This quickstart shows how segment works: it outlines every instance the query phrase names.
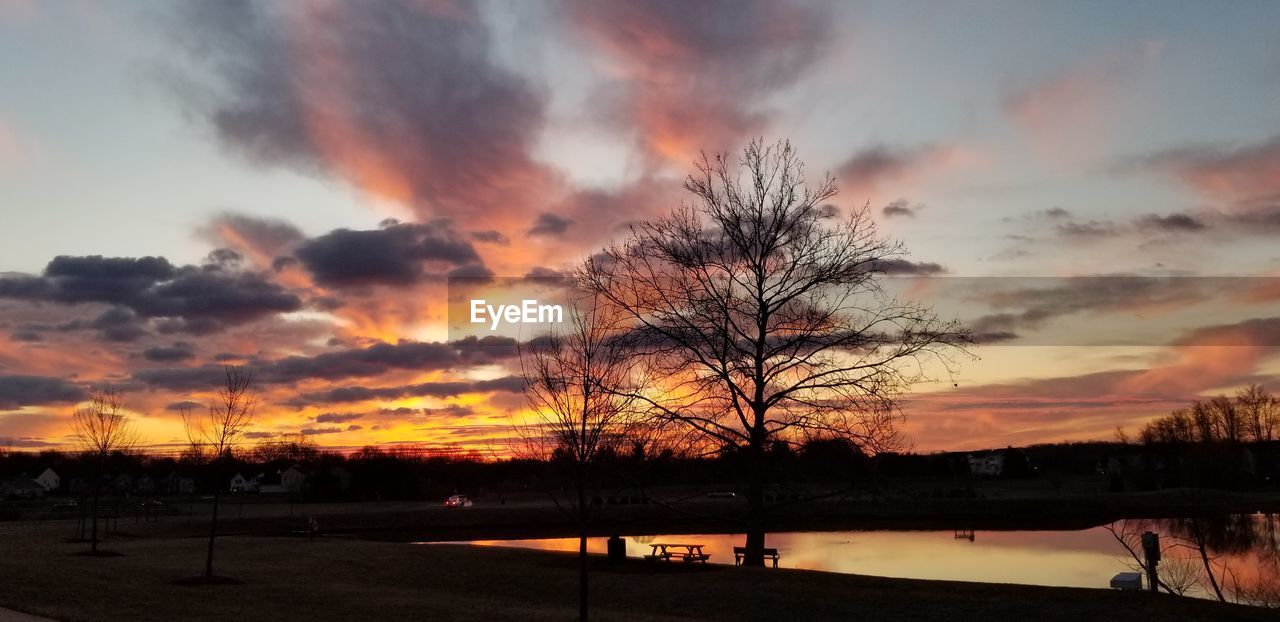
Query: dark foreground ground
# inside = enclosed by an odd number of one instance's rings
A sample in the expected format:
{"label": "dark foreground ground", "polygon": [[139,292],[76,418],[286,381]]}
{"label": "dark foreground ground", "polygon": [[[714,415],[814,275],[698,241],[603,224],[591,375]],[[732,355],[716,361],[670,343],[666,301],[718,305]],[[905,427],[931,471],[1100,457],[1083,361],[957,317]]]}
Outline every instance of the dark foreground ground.
{"label": "dark foreground ground", "polygon": [[[105,547],[121,556],[89,558],[77,555],[86,545],[63,543],[64,530],[47,523],[8,524],[0,534],[0,606],[65,620],[344,620],[455,619],[459,620],[528,619],[562,620],[576,617],[576,558],[567,554],[446,544],[416,545],[327,537],[317,539],[239,536],[219,540],[216,570],[241,584],[192,586],[173,583],[199,573],[205,542],[197,538],[114,536]],[[1161,595],[1101,590],[889,579],[797,570],[743,569],[713,565],[689,567],[632,560],[618,567],[596,560],[592,578],[592,612],[597,619],[620,620],[728,619],[745,620],[859,619],[866,620],[1275,620],[1276,612]]]}

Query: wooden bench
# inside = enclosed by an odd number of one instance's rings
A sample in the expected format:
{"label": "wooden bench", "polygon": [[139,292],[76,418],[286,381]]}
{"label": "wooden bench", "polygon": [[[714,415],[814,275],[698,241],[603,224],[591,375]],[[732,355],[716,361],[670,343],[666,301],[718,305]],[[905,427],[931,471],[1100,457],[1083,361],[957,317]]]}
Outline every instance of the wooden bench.
{"label": "wooden bench", "polygon": [[[763,548],[763,554],[764,558],[772,560],[772,566],[777,569],[780,557],[776,548]],[[734,546],[735,565],[741,565],[746,555],[746,547]]]}

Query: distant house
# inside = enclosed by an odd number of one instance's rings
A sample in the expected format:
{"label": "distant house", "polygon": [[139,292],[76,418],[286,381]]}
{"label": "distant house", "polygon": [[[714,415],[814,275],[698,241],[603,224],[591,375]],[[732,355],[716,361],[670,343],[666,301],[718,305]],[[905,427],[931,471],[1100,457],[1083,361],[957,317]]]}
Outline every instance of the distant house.
{"label": "distant house", "polygon": [[52,492],[60,489],[61,480],[59,475],[51,468],[46,468],[40,475],[35,478],[35,481],[45,488],[46,492]]}
{"label": "distant house", "polygon": [[136,479],[135,484],[136,491],[141,494],[153,494],[157,488],[155,480],[147,474],[143,474]]}
{"label": "distant house", "polygon": [[193,494],[195,490],[195,483],[193,478],[185,477],[180,476],[175,469],[157,482],[158,491],[164,494]]}
{"label": "distant house", "polygon": [[0,480],[0,498],[39,498],[44,496],[47,491],[44,486],[27,476],[23,475],[22,476],[12,477]]}
{"label": "distant house", "polygon": [[1000,476],[1004,470],[1005,456],[1001,453],[993,452],[985,455],[977,456],[971,454],[967,456],[969,470],[972,475],[989,476]]}
{"label": "distant house", "polygon": [[281,483],[281,472],[277,471],[269,476],[265,474],[259,474],[259,494],[283,494],[288,492]]}
{"label": "distant house", "polygon": [[296,464],[280,474],[280,484],[288,493],[296,493],[301,492],[305,483],[306,476]]}
{"label": "distant house", "polygon": [[246,478],[241,473],[237,473],[231,478],[229,488],[231,492],[258,492],[259,477],[252,477]]}
{"label": "distant house", "polygon": [[114,479],[114,488],[117,493],[126,493],[134,491],[134,478],[127,474],[121,474]]}

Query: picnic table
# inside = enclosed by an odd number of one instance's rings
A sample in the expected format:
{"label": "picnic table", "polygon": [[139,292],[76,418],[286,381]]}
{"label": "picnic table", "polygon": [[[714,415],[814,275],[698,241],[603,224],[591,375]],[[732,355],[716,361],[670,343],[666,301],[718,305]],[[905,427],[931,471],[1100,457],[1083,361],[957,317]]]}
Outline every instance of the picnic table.
{"label": "picnic table", "polygon": [[703,552],[704,544],[676,543],[651,543],[652,553],[643,557],[649,560],[661,560],[670,561],[676,559],[689,563],[696,561],[706,563],[710,556]]}

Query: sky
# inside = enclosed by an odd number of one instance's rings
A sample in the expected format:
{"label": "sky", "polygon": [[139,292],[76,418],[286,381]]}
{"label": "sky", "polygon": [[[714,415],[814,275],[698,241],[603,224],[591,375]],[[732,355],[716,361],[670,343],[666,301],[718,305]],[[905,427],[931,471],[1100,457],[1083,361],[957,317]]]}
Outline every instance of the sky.
{"label": "sky", "polygon": [[841,185],[836,208],[870,207],[880,230],[912,251],[895,276],[933,277],[904,289],[989,337],[951,374],[914,388],[901,405],[918,452],[1111,437],[1200,397],[1228,393],[1253,382],[1279,390],[1280,252],[1280,5],[1272,2],[698,2],[452,2],[447,0],[181,3],[0,0],[0,444],[20,450],[70,446],[69,416],[97,385],[121,386],[144,435],[157,450],[182,444],[181,404],[208,402],[224,364],[245,364],[257,372],[261,400],[250,442],[299,432],[335,448],[410,443],[484,449],[524,407],[515,348],[502,340],[449,335],[444,279],[462,274],[514,277],[565,270],[639,221],[661,217],[682,201],[681,182],[699,153],[733,152],[755,138],[791,140],[815,183],[827,172]]}

